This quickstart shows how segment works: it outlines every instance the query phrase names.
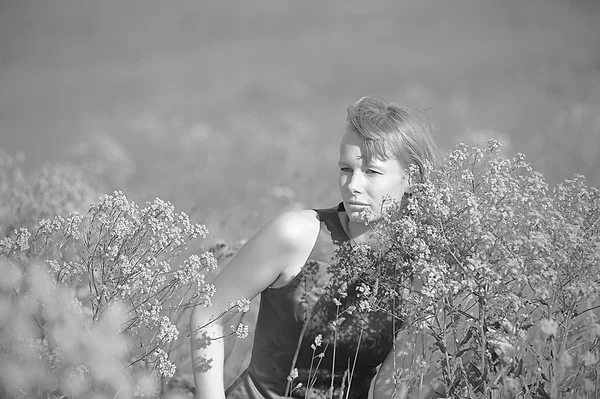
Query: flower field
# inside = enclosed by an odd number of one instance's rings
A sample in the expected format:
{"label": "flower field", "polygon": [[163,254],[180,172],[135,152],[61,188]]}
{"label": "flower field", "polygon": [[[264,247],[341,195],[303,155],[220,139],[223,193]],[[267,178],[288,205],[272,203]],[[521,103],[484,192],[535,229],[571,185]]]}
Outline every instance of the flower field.
{"label": "flower field", "polygon": [[[600,398],[599,356],[600,158],[600,7],[588,0],[457,0],[452,3],[424,0],[417,2],[333,0],[329,3],[259,0],[251,4],[212,0],[172,4],[151,0],[124,2],[78,2],[58,0],[53,4],[8,1],[0,6],[0,398],[123,398],[134,397],[191,398],[193,389],[189,353],[188,308],[211,300],[210,278],[261,225],[282,211],[305,207],[326,208],[338,203],[336,162],[347,106],[366,94],[380,94],[417,109],[429,122],[446,161],[402,203],[389,202],[378,248],[361,248],[339,255],[343,270],[355,283],[331,294],[340,307],[350,301],[358,311],[385,310],[403,326],[393,384],[396,397],[418,397],[428,389],[442,390],[451,398]],[[240,312],[226,341],[227,383],[243,369],[258,299],[232,303],[230,311]],[[323,346],[315,340],[315,365]],[[311,391],[301,386],[294,393]]]}
{"label": "flower field", "polygon": [[[521,153],[509,158],[500,155],[500,142],[491,139],[486,149],[461,144],[448,154],[441,167],[429,170],[427,180],[414,184],[411,196],[402,203],[388,198],[382,222],[373,227],[381,237],[376,247],[359,246],[338,253],[337,261],[345,283],[332,289],[332,300],[343,315],[348,312],[385,311],[403,326],[394,350],[399,354],[394,383],[396,397],[417,397],[431,389],[453,398],[595,398],[600,392],[598,369],[600,330],[600,190],[586,185],[583,176],[576,176],[551,189],[540,173],[533,170]],[[207,236],[207,228],[158,198],[141,209],[119,192],[104,196],[81,211],[66,212],[75,203],[58,200],[82,190],[78,185],[66,186],[48,203],[26,195],[32,184],[22,179],[15,160],[5,155],[3,175],[14,184],[3,188],[4,203],[27,207],[29,215],[40,215],[51,204],[56,215],[33,222],[14,209],[4,212],[5,225],[23,224],[0,239],[0,255],[3,279],[0,294],[2,395],[14,397],[177,397],[185,394],[174,390],[177,356],[186,357],[187,337],[185,322],[188,309],[208,303],[214,290],[207,279],[218,267],[217,261],[234,253],[224,244],[207,251],[182,257],[188,245]],[[237,366],[244,352],[231,352],[250,333],[244,319],[230,332],[228,355]],[[244,315],[250,308],[250,302],[242,299],[228,309]],[[33,176],[36,187],[45,174]]]}

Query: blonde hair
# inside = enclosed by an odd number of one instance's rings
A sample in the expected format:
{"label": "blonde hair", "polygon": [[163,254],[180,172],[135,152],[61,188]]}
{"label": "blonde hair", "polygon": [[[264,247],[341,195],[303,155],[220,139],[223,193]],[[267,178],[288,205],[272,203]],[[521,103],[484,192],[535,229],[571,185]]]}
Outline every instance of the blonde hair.
{"label": "blonde hair", "polygon": [[362,98],[353,105],[348,108],[347,115],[348,124],[351,129],[362,137],[365,147],[365,161],[370,163],[373,158],[382,160],[391,159],[397,159],[407,171],[413,164],[417,169],[417,180],[423,181],[425,167],[427,163],[434,165],[438,164],[439,160],[438,150],[427,125],[416,116],[413,111],[408,108],[392,103],[381,97],[373,96],[367,96]]}

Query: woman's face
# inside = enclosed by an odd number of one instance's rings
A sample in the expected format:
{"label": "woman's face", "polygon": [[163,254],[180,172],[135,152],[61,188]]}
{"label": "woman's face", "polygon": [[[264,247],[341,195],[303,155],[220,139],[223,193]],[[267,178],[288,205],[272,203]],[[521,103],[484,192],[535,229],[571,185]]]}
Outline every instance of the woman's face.
{"label": "woman's face", "polygon": [[400,200],[408,188],[409,178],[408,174],[396,159],[372,159],[370,163],[365,162],[365,150],[362,138],[352,129],[348,127],[341,141],[339,161],[339,185],[344,205],[351,224],[360,224],[364,226],[366,221],[362,212],[366,211],[376,218],[381,215],[382,199],[385,194]]}

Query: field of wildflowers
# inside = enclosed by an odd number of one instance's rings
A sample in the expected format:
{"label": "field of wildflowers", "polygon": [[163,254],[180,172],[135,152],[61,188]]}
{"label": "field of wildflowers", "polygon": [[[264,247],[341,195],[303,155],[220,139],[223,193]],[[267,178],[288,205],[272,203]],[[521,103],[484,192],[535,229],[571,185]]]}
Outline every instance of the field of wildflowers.
{"label": "field of wildflowers", "polygon": [[[374,227],[381,236],[377,248],[360,247],[338,252],[339,265],[354,283],[331,293],[336,306],[343,306],[338,298],[356,297],[353,307],[363,312],[382,309],[404,326],[394,348],[398,354],[394,382],[396,397],[416,397],[431,388],[450,398],[594,398],[599,396],[600,318],[600,190],[586,185],[583,176],[576,176],[551,189],[542,175],[530,166],[523,155],[502,156],[499,141],[491,140],[486,148],[459,145],[448,154],[442,166],[428,171],[428,179],[415,185],[411,196],[401,202],[387,199],[383,222]],[[0,372],[2,397],[97,398],[120,397],[187,397],[192,389],[174,390],[177,357],[184,356],[188,344],[184,316],[190,307],[208,302],[214,290],[206,278],[235,251],[225,244],[187,255],[184,249],[195,240],[207,236],[206,226],[192,223],[185,213],[176,213],[173,204],[157,199],[140,208],[119,191],[86,205],[84,194],[93,191],[79,180],[68,180],[61,168],[25,177],[14,158],[4,155],[1,172],[4,176],[2,226],[10,226],[0,241],[0,321]],[[53,182],[45,192],[53,198],[38,205],[28,193],[48,181]],[[230,335],[245,338],[249,328],[241,323]],[[247,300],[231,305],[242,314],[250,308]],[[21,206],[31,210],[20,214]]]}
{"label": "field of wildflowers", "polygon": [[[191,387],[186,317],[188,305],[206,300],[212,290],[205,278],[217,262],[223,265],[243,240],[280,211],[304,206],[325,207],[337,202],[335,162],[346,106],[365,94],[382,94],[407,105],[431,109],[436,140],[446,150],[461,140],[481,148],[461,147],[450,153],[445,165],[404,204],[392,206],[381,232],[383,250],[366,250],[346,266],[362,283],[357,307],[387,309],[404,324],[406,362],[398,358],[397,393],[415,397],[437,377],[449,397],[595,398],[598,394],[598,193],[600,182],[600,89],[597,2],[585,0],[427,1],[255,1],[247,4],[218,0],[169,4],[155,0],[114,3],[61,0],[52,3],[4,2],[0,7],[0,140],[10,153],[0,153],[0,396],[20,398],[157,397],[191,397]],[[248,341],[235,338],[246,333],[243,327],[228,336],[228,382],[243,368]],[[368,266],[382,257],[391,281],[376,276]],[[253,305],[240,319],[250,325],[257,309]],[[489,137],[501,138],[504,147],[486,146]],[[206,230],[190,221],[200,219],[212,233],[201,239]],[[514,151],[524,151],[536,174],[521,156],[512,157]],[[237,244],[220,244],[223,237]],[[26,151],[27,163],[17,152]]]}

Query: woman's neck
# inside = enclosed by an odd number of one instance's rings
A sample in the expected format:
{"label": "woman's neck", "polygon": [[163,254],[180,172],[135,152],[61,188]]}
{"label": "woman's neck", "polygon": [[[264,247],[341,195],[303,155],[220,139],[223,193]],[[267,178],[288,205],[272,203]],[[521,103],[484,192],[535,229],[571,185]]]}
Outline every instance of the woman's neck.
{"label": "woman's neck", "polygon": [[374,229],[374,222],[367,224],[360,222],[351,222],[346,212],[341,212],[340,219],[343,227],[345,231],[349,238],[355,242],[360,243],[368,243],[372,241],[375,233],[373,229]]}

